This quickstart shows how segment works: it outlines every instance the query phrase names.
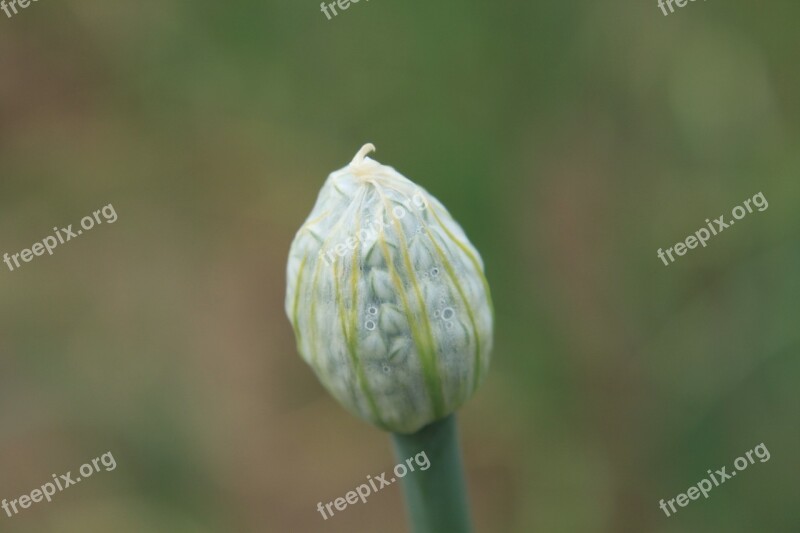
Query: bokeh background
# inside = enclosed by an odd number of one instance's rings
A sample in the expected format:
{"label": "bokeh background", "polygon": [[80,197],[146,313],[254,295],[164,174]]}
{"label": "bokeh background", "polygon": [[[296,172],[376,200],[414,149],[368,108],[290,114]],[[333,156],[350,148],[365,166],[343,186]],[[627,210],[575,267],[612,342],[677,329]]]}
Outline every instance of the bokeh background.
{"label": "bokeh background", "polygon": [[[9,20],[0,12],[0,253],[17,253],[110,202],[120,216],[12,272],[0,267],[0,498],[15,498],[109,450],[119,465],[15,516],[0,515],[1,532],[402,532],[407,526],[400,487],[394,485],[324,522],[315,509],[395,464],[388,436],[347,414],[327,395],[298,355],[283,305],[287,249],[328,173],[345,165],[364,141],[377,144],[376,160],[394,166],[437,196],[461,223],[485,260],[497,316],[493,365],[487,381],[459,415],[476,530],[483,532],[755,532],[799,532],[800,230],[800,84],[798,2],[697,1],[665,17],[653,1],[362,1],[328,21],[315,1],[39,1]],[[668,519],[658,506],[763,441],[772,459],[757,464]],[[666,268],[655,255],[761,191],[770,203]]]}

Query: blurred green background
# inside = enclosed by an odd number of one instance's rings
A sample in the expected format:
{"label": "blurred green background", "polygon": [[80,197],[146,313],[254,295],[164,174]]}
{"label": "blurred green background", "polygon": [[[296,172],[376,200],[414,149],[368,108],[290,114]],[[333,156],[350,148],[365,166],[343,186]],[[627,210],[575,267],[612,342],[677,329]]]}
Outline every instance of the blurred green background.
{"label": "blurred green background", "polygon": [[[800,532],[799,472],[800,222],[800,43],[798,2],[697,1],[664,17],[654,1],[362,1],[328,21],[315,1],[267,2],[41,0],[9,19],[0,13],[0,253],[16,253],[110,202],[120,216],[11,273],[0,263],[0,498],[13,499],[109,450],[119,465],[11,518],[0,513],[0,532],[401,532],[407,529],[400,486],[394,485],[324,521],[315,508],[394,465],[388,436],[347,414],[322,388],[298,355],[283,305],[287,249],[328,173],[345,165],[364,142],[375,142],[377,160],[394,167],[432,192],[448,207],[483,255],[496,306],[495,350],[490,377],[459,416],[476,529],[482,532]],[[668,519],[658,506],[763,441],[772,459],[757,464]],[[666,267],[655,255],[761,191],[770,204]]]}

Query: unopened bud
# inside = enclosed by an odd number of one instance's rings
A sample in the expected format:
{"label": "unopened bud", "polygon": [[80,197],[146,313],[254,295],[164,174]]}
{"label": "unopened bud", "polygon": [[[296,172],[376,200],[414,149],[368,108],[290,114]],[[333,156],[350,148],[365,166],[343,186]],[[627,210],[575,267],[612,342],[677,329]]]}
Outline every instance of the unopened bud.
{"label": "unopened bud", "polygon": [[367,143],[348,166],[329,175],[310,214],[291,244],[287,270],[286,311],[295,331],[299,352],[328,390],[351,412],[391,432],[410,433],[457,410],[474,392],[487,373],[492,345],[493,310],[482,261],[462,230],[438,200],[393,169],[364,156],[375,147]]}

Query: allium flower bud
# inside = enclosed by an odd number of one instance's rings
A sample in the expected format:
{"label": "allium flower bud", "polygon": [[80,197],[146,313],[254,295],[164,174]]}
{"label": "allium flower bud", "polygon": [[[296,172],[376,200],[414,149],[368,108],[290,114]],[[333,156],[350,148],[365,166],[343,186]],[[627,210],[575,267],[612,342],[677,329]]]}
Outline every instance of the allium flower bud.
{"label": "allium flower bud", "polygon": [[295,331],[298,350],[326,388],[351,412],[391,432],[410,433],[457,410],[473,393],[486,375],[492,344],[493,312],[482,260],[462,230],[438,200],[393,169],[364,156],[375,147],[367,143],[347,167],[331,174],[320,191],[316,204],[291,245],[287,270],[286,311]]}

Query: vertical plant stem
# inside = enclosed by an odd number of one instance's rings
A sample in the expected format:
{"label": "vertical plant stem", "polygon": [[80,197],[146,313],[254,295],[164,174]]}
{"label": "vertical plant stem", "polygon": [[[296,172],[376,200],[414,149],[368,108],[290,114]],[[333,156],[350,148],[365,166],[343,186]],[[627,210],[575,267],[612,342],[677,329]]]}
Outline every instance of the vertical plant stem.
{"label": "vertical plant stem", "polygon": [[451,414],[445,418],[435,422],[410,435],[393,434],[393,441],[398,463],[404,463],[408,459],[424,452],[430,463],[430,467],[423,471],[418,468],[418,463],[412,460],[415,470],[406,474],[402,481],[410,521],[414,533],[468,533],[472,530],[465,484],[455,414]]}

